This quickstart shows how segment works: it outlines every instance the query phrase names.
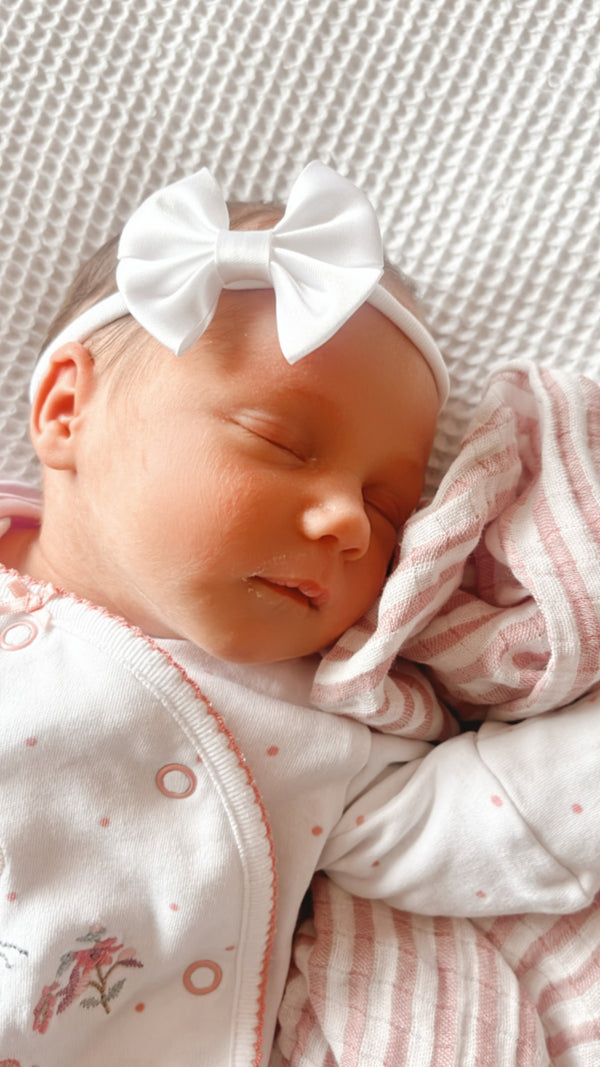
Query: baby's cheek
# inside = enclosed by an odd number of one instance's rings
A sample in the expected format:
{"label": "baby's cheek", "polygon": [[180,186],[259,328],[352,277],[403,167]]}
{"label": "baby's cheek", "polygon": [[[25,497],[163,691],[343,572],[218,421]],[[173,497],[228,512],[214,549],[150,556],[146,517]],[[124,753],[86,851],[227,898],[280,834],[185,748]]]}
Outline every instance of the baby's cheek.
{"label": "baby's cheek", "polygon": [[370,554],[357,565],[357,571],[351,580],[348,601],[349,616],[353,615],[346,623],[344,629],[353,624],[369,610],[381,592],[388,572],[389,563],[387,554],[380,550]]}
{"label": "baby's cheek", "polygon": [[382,522],[379,529],[373,529],[371,550],[375,558],[372,562],[372,566],[375,577],[382,584],[389,573],[397,557],[402,533],[396,530],[387,522]]}

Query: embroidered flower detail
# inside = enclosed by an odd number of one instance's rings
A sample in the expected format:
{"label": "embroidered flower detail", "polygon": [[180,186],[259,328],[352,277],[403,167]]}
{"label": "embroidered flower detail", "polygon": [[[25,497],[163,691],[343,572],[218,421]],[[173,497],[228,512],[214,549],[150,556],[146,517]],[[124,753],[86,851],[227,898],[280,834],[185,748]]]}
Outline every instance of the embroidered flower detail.
{"label": "embroidered flower detail", "polygon": [[53,1015],[57,999],[57,991],[60,987],[60,983],[56,981],[50,986],[45,986],[39,1001],[34,1010],[34,1019],[33,1030],[43,1034],[47,1030]]}
{"label": "embroidered flower detail", "polygon": [[[97,991],[79,1001],[81,1007],[90,1008],[102,1006],[106,1014],[110,1013],[110,1002],[120,994],[125,983],[125,977],[112,983],[111,978],[118,967],[144,967],[136,957],[136,950],[118,942],[115,937],[104,937],[106,930],[101,927],[92,927],[85,935],[76,939],[79,943],[88,943],[90,948],[69,950],[61,958],[54,982],[43,989],[40,999],[34,1010],[33,1030],[42,1033],[46,1032],[54,1014],[60,1014],[90,989]],[[70,973],[68,979],[62,987],[60,981],[66,973]]]}

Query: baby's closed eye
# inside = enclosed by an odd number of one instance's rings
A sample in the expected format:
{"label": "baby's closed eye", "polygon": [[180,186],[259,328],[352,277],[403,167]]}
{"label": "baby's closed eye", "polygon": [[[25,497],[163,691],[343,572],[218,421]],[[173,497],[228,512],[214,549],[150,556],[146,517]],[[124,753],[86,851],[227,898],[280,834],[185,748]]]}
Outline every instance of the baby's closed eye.
{"label": "baby's closed eye", "polygon": [[308,460],[308,452],[307,445],[291,426],[253,413],[239,413],[229,421],[241,432],[246,444],[257,450],[257,455],[269,458],[270,453],[278,453],[284,458],[288,458],[302,464]]}
{"label": "baby's closed eye", "polygon": [[403,495],[400,496],[395,492],[381,488],[366,488],[363,493],[365,506],[376,513],[396,530],[399,530],[406,521],[414,509],[417,503]]}

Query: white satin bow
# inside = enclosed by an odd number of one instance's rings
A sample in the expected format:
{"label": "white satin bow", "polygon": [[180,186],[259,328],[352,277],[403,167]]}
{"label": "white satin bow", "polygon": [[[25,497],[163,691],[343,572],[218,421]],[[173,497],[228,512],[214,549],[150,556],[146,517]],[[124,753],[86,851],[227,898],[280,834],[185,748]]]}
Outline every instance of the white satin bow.
{"label": "white satin bow", "polygon": [[86,309],[66,326],[42,353],[33,373],[29,395],[33,401],[54,351],[68,341],[86,342],[95,331],[129,313],[164,346],[179,355],[186,351],[210,325],[222,288],[271,288],[275,291],[277,328],[280,346],[288,362],[293,363],[326,342],[366,300],[395,324],[416,346],[431,367],[442,407],[448,394],[449,378],[440,349],[424,324],[379,282],[383,272],[383,247],[377,218],[365,194],[325,165],[315,161],[307,166],[294,183],[284,216],[272,230],[230,231],[227,205],[219,188],[206,168],[157,192],[138,207],[125,226],[119,243],[118,291]]}
{"label": "white satin bow", "polygon": [[321,162],[312,162],[303,170],[293,185],[283,218],[272,229],[261,231],[230,231],[227,205],[217,184],[206,168],[151,195],[133,214],[123,229],[119,246],[118,287],[131,314],[153,336],[179,356],[203,334],[212,320],[222,288],[271,288],[275,291],[278,339],[285,358],[292,364],[327,341],[367,299],[383,273],[383,247],[378,221],[366,194]]}

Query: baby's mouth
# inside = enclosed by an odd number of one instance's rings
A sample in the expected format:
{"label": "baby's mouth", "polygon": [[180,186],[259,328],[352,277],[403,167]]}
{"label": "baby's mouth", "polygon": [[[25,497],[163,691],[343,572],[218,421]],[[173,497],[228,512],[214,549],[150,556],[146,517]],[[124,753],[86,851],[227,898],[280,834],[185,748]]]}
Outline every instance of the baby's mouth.
{"label": "baby's mouth", "polygon": [[264,575],[254,575],[251,580],[275,589],[282,595],[313,608],[321,608],[330,600],[330,592],[316,582],[309,579],[298,579],[276,578]]}

